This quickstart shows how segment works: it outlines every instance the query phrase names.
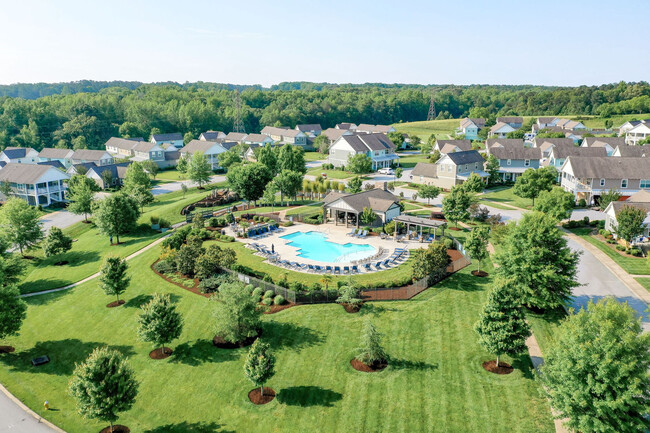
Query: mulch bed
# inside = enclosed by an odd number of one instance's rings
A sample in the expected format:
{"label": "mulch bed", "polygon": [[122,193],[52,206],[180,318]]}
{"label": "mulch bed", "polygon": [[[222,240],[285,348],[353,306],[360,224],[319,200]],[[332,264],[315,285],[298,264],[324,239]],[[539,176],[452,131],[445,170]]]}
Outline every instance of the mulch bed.
{"label": "mulch bed", "polygon": [[166,281],[179,287],[201,296],[209,298],[212,295],[209,293],[202,293],[198,287],[199,283],[198,278],[194,278],[194,287],[188,287],[180,283],[174,281],[169,278],[164,274],[158,272],[154,267],[155,265],[161,259],[159,259],[152,263],[150,267],[153,272],[162,278]]}
{"label": "mulch bed", "polygon": [[26,255],[21,257],[23,258],[21,259],[28,260],[33,260],[36,258],[33,256]]}
{"label": "mulch bed", "polygon": [[447,229],[451,230],[456,231],[464,231],[464,229],[460,227],[450,227]]}
{"label": "mulch bed", "polygon": [[70,263],[68,262],[70,261],[60,261],[53,264],[56,266],[62,266]]}
{"label": "mulch bed", "polygon": [[447,253],[449,257],[450,257],[452,262],[463,258],[463,256],[461,252],[457,250],[453,249],[447,249]]}
{"label": "mulch bed", "polygon": [[15,348],[12,346],[0,346],[0,354],[7,353],[11,353],[15,352]]}
{"label": "mulch bed", "polygon": [[[263,313],[264,314],[274,314],[292,307],[296,305],[295,303],[286,303],[288,304],[278,305],[274,305],[268,306],[268,310]],[[264,305],[262,304],[260,303],[260,305]]]}
{"label": "mulch bed", "polygon": [[[113,433],[130,433],[130,428],[126,426],[122,425],[113,425]],[[110,426],[108,426],[101,430],[99,433],[110,433],[111,431]]]}
{"label": "mulch bed", "polygon": [[607,239],[602,236],[603,235],[597,234],[599,235],[590,235],[595,238],[613,251],[624,257],[635,258],[642,260],[645,260],[645,257],[636,257],[630,254],[628,254],[624,251],[620,251],[616,249],[616,246],[620,244],[616,243],[612,244],[607,243]]}
{"label": "mulch bed", "polygon": [[488,272],[475,270],[470,272],[472,273],[471,274],[478,277],[486,277],[490,274],[486,273]]}
{"label": "mulch bed", "polygon": [[355,370],[363,372],[376,372],[381,371],[388,366],[388,362],[385,360],[368,365],[360,361],[355,358],[353,358],[350,362],[351,365]]}
{"label": "mulch bed", "polygon": [[219,336],[215,336],[212,341],[214,346],[221,349],[236,349],[246,347],[252,345],[256,339],[258,339],[262,334],[262,329],[259,329],[257,336],[249,337],[244,340],[240,342],[234,343],[227,342],[223,338]]}
{"label": "mulch bed", "polygon": [[357,304],[341,303],[341,304],[347,313],[356,313],[360,311],[363,305],[361,302],[361,304]]}
{"label": "mulch bed", "polygon": [[120,306],[124,304],[125,304],[125,300],[120,300],[118,301],[114,301],[106,305],[107,308],[112,308]]}
{"label": "mulch bed", "polygon": [[173,350],[169,348],[164,348],[164,352],[163,353],[163,348],[159,348],[152,350],[149,354],[149,358],[158,360],[168,358],[173,352]]}
{"label": "mulch bed", "polygon": [[266,404],[270,402],[275,398],[276,394],[274,390],[268,387],[264,387],[264,392],[263,396],[259,387],[257,387],[249,392],[248,395],[249,399],[253,404],[260,405]]}
{"label": "mulch bed", "polygon": [[500,361],[498,368],[496,365],[496,359],[491,361],[485,361],[482,365],[485,370],[496,374],[503,375],[512,373],[515,369],[507,363]]}

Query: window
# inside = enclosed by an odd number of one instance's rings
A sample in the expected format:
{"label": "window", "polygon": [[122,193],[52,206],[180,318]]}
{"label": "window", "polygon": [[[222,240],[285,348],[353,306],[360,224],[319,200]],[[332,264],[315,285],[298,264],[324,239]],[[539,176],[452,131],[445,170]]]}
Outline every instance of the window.
{"label": "window", "polygon": [[468,171],[469,167],[468,164],[465,164],[465,171]]}
{"label": "window", "polygon": [[627,188],[628,184],[628,180],[626,179],[622,179],[621,182],[621,188]]}
{"label": "window", "polygon": [[600,187],[604,187],[605,185],[605,179],[600,179]]}
{"label": "window", "polygon": [[640,182],[640,188],[645,189],[646,189],[650,188],[650,179],[641,179]]}
{"label": "window", "polygon": [[530,165],[530,161],[529,159],[525,159],[524,164],[525,167],[529,167]]}
{"label": "window", "polygon": [[507,160],[507,164],[509,167],[512,163],[512,160],[510,159]]}

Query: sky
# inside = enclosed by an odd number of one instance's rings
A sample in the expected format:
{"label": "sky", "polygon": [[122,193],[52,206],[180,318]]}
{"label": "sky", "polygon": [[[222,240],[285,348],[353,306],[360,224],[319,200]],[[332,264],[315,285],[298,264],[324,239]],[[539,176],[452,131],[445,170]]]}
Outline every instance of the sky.
{"label": "sky", "polygon": [[341,83],[492,84],[593,85],[623,81],[650,81],[650,44],[643,42],[646,33],[644,20],[634,18],[636,13],[645,16],[648,0],[592,1],[574,0],[516,1],[454,0],[296,1],[282,0],[144,1],[0,0],[0,85],[21,82],[61,82],[85,79],[102,80],[209,82],[270,85],[286,81],[303,81]]}

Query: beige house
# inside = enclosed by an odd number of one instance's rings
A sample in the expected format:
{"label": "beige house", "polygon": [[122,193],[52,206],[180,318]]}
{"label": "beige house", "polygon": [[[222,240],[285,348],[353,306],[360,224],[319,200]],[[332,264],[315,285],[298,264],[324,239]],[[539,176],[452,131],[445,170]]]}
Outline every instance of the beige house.
{"label": "beige house", "polygon": [[433,147],[433,151],[438,151],[442,154],[445,154],[455,152],[472,150],[472,145],[471,140],[465,139],[463,140],[437,140]]}
{"label": "beige house", "polygon": [[482,179],[487,180],[489,174],[484,171],[484,165],[485,161],[478,151],[471,150],[451,153],[442,156],[435,164],[423,163],[418,163],[412,171],[412,182],[420,184],[434,185],[444,189],[449,190],[454,186],[461,184],[469,178],[474,173],[478,174]]}

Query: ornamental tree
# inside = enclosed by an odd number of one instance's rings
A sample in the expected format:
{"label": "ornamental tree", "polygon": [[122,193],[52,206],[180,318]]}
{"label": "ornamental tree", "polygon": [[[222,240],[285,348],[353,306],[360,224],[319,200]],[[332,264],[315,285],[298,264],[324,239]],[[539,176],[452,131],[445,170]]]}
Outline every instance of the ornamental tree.
{"label": "ornamental tree", "polygon": [[650,368],[650,334],[643,332],[640,318],[627,303],[621,304],[613,298],[606,298],[595,304],[591,301],[586,308],[568,316],[558,328],[546,352],[541,377],[552,407],[556,410],[558,418],[567,418],[566,426],[575,431],[602,433],[616,432],[627,433],[646,431],[650,428],[650,422],[647,418],[650,380],[647,372]]}
{"label": "ornamental tree", "polygon": [[291,197],[295,197],[302,186],[303,174],[299,172],[284,169],[272,181],[277,187],[277,188],[280,193],[280,201],[282,206],[285,196]]}
{"label": "ornamental tree", "polygon": [[427,249],[419,249],[412,251],[414,257],[413,262],[413,280],[419,280],[428,276],[430,283],[438,281],[442,275],[446,272],[446,267],[451,261],[445,246],[442,242],[434,242],[429,245]]}
{"label": "ornamental tree", "polygon": [[0,340],[13,335],[17,334],[26,316],[27,305],[20,296],[20,293],[16,286],[10,285],[12,286],[0,286]]}
{"label": "ornamental tree", "polygon": [[120,352],[103,347],[95,349],[84,363],[77,364],[69,384],[69,392],[75,399],[79,413],[85,418],[96,419],[110,423],[110,431],[113,432],[113,424],[118,418],[118,413],[130,410],[135,402],[138,391],[138,383],[135,378],[135,374]]}
{"label": "ornamental tree", "polygon": [[151,188],[151,181],[148,174],[143,167],[141,163],[137,162],[132,162],[127,168],[123,184],[123,188],[127,193],[138,186],[142,186],[148,190]]}
{"label": "ornamental tree", "polygon": [[276,148],[269,143],[268,143],[263,147],[261,147],[257,156],[257,161],[262,164],[266,166],[270,172],[274,175],[278,173],[278,157]]}
{"label": "ornamental tree", "polygon": [[204,184],[209,182],[212,172],[210,165],[206,157],[203,153],[199,151],[194,153],[189,161],[187,174],[189,179],[194,182],[200,187]]}
{"label": "ornamental tree", "polygon": [[4,233],[4,237],[15,247],[19,249],[20,254],[23,255],[24,251],[32,247],[43,238],[39,213],[37,209],[29,205],[23,200],[16,197],[11,197],[0,209],[0,227]]}
{"label": "ornamental tree", "polygon": [[547,166],[542,168],[536,169],[528,168],[522,175],[518,177],[513,188],[513,193],[519,197],[532,199],[533,207],[535,203],[535,200],[542,191],[550,191],[557,178],[557,171],[555,167],[551,166]]}
{"label": "ornamental tree", "polygon": [[255,299],[248,294],[243,288],[242,283],[227,283],[221,285],[217,294],[213,295],[211,299],[214,303],[215,333],[229,343],[238,343],[243,341],[247,338],[257,335],[261,325],[260,316],[261,312]]}
{"label": "ornamental tree", "polygon": [[252,345],[247,356],[244,366],[244,374],[254,385],[260,387],[260,391],[262,396],[264,395],[264,385],[275,373],[275,357],[270,351],[270,346],[258,339]]}
{"label": "ornamental tree", "polygon": [[635,237],[643,234],[644,230],[643,224],[647,214],[645,210],[634,206],[626,205],[621,209],[616,217],[616,225],[615,232],[618,237],[627,241],[631,241]]}
{"label": "ornamental tree", "polygon": [[141,163],[141,164],[144,169],[154,181],[159,171],[159,167],[157,163],[155,161],[151,160],[146,160]]}
{"label": "ornamental tree", "polygon": [[95,192],[99,191],[99,187],[95,181],[85,176],[76,174],[69,180],[67,196],[69,201],[68,210],[73,213],[79,215],[84,215],[85,221],[88,221],[88,214],[92,213],[92,208],[94,201]]}
{"label": "ornamental tree", "polygon": [[360,221],[365,225],[372,225],[378,217],[376,213],[369,207],[364,207],[362,212],[359,216]]}
{"label": "ornamental tree", "polygon": [[487,160],[485,167],[486,172],[489,174],[488,183],[491,185],[498,183],[500,179],[500,173],[499,175],[500,165],[499,161],[494,155],[490,155]]}
{"label": "ornamental tree", "polygon": [[421,185],[419,188],[419,194],[421,198],[426,198],[427,200],[427,204],[430,204],[430,199],[434,199],[440,195],[441,189],[438,187],[434,185]]}
{"label": "ornamental tree", "polygon": [[369,173],[372,169],[372,160],[365,154],[356,154],[349,157],[347,161],[347,169],[351,172],[357,174]]}
{"label": "ornamental tree", "polygon": [[140,211],[139,206],[135,199],[123,193],[117,193],[109,196],[97,203],[94,210],[95,218],[95,223],[102,234],[109,236],[115,236],[119,245],[119,236],[135,229],[137,221],[140,215]]}
{"label": "ornamental tree", "polygon": [[533,208],[535,210],[540,211],[548,215],[558,221],[565,219],[570,218],[575,204],[575,199],[573,194],[560,188],[554,188],[550,191],[541,191]]}
{"label": "ornamental tree", "polygon": [[165,345],[171,341],[180,337],[183,326],[183,319],[179,312],[177,311],[168,294],[163,295],[155,293],[152,299],[146,304],[142,306],[140,315],[138,318],[139,327],[137,332],[140,339],[144,341],[153,343],[156,347],[161,346],[163,355],[165,354]]}
{"label": "ornamental tree", "polygon": [[108,295],[114,295],[119,304],[119,296],[126,291],[130,282],[130,278],[127,274],[128,266],[127,262],[119,257],[109,256],[104,261],[100,269],[99,284],[103,291]]}
{"label": "ornamental tree", "polygon": [[361,188],[363,183],[362,179],[358,176],[356,176],[349,181],[347,186],[352,194],[361,192]]}
{"label": "ornamental tree", "polygon": [[470,252],[470,257],[478,262],[478,266],[477,270],[480,274],[480,266],[481,260],[487,258],[489,254],[487,248],[490,230],[488,226],[478,226],[473,228],[469,235],[465,244],[465,248]]}
{"label": "ornamental tree", "polygon": [[187,173],[188,166],[188,162],[186,158],[184,157],[180,157],[179,159],[176,167],[177,171],[183,174]]}
{"label": "ornamental tree", "polygon": [[236,164],[230,167],[226,176],[233,190],[244,200],[254,202],[262,197],[267,184],[272,180],[272,174],[266,166],[260,163],[251,163],[244,165]]}
{"label": "ornamental tree", "polygon": [[496,366],[499,367],[500,357],[503,353],[512,356],[526,350],[525,340],[531,335],[530,329],[520,302],[520,298],[514,289],[512,282],[504,279],[497,279],[492,289],[488,295],[488,299],[478,321],[474,327],[479,336],[479,342],[487,351],[496,355]]}
{"label": "ornamental tree", "polygon": [[48,235],[45,240],[43,247],[45,257],[49,257],[63,253],[69,251],[72,247],[72,238],[66,235],[57,227],[51,227]]}
{"label": "ornamental tree", "polygon": [[470,218],[469,208],[475,201],[474,195],[464,190],[461,185],[452,187],[450,192],[443,197],[442,206],[443,212],[447,220],[453,223],[458,227],[458,221],[464,221]]}
{"label": "ornamental tree", "polygon": [[461,185],[465,191],[472,193],[480,193],[484,191],[485,185],[482,178],[476,173],[472,173],[467,181],[463,182]]}
{"label": "ornamental tree", "polygon": [[373,366],[386,361],[387,355],[381,344],[382,335],[376,328],[369,317],[364,322],[362,334],[360,340],[360,344],[355,359],[369,366]]}
{"label": "ornamental tree", "polygon": [[208,246],[195,262],[195,273],[198,279],[202,280],[220,272],[221,272],[221,268],[230,268],[236,261],[236,253],[230,248],[223,248],[215,244],[213,244]]}
{"label": "ornamental tree", "polygon": [[541,309],[552,309],[566,304],[572,295],[572,288],[579,286],[576,280],[579,253],[571,250],[567,245],[567,241],[556,225],[556,220],[538,211],[524,213],[522,219],[516,224],[512,223],[508,225],[507,235],[500,250],[494,257],[495,262],[499,265],[495,272],[503,278],[511,278],[516,289],[520,294],[523,305]]}

